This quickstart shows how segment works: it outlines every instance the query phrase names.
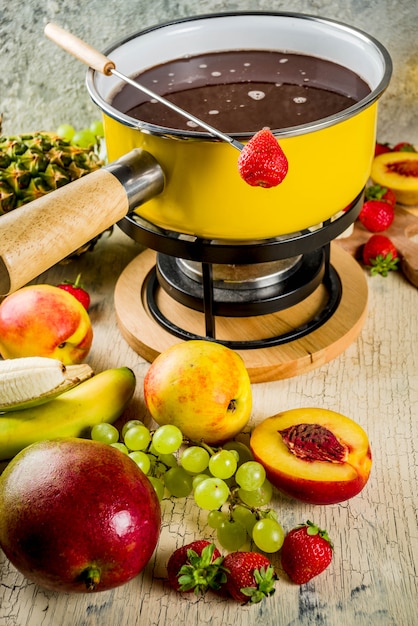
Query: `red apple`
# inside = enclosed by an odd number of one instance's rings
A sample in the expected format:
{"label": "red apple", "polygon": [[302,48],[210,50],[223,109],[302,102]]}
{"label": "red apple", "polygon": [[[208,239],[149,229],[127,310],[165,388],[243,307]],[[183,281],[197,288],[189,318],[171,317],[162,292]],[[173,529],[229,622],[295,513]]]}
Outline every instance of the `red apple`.
{"label": "red apple", "polygon": [[251,435],[250,446],[256,460],[264,466],[268,478],[273,485],[287,495],[312,504],[329,504],[341,502],[358,494],[364,487],[369,477],[372,463],[370,446],[366,433],[356,422],[338,413],[320,408],[302,408],[285,411],[266,419],[256,426]]}
{"label": "red apple", "polygon": [[48,285],[34,285],[24,287],[6,297],[0,306],[0,353],[3,358],[11,358],[31,356],[42,356],[58,359],[66,365],[84,362],[91,348],[93,337],[92,325],[88,313],[82,305],[73,295],[54,286]]}
{"label": "red apple", "polygon": [[158,356],[147,371],[144,381],[144,392],[146,404],[154,420],[160,425],[173,424],[180,428],[185,436],[194,441],[204,440],[208,444],[218,444],[232,438],[244,428],[249,420],[252,408],[252,392],[248,372],[242,359],[236,352],[216,342],[207,340],[191,340],[173,345]]}
{"label": "red apple", "polygon": [[161,521],[160,505],[154,489],[146,476],[131,459],[110,445],[86,439],[65,438],[36,443],[26,448],[13,459],[0,477],[0,546],[10,561],[24,576],[47,589],[68,592],[102,591],[122,585],[140,573],[151,557],[158,541]]}

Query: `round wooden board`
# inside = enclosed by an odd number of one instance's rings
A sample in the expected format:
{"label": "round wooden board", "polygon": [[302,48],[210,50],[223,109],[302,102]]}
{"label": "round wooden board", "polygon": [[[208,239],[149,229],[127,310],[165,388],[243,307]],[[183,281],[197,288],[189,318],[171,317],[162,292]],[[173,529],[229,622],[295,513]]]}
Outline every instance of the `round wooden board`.
{"label": "round wooden board", "polygon": [[[244,360],[252,382],[267,382],[291,377],[307,372],[328,362],[343,352],[358,337],[366,317],[368,292],[364,271],[351,255],[332,242],[331,247],[331,263],[339,275],[343,286],[341,302],[333,316],[319,328],[304,337],[279,346],[256,349],[237,350]],[[115,308],[120,330],[129,345],[142,357],[151,362],[163,351],[181,340],[162,328],[149,312],[145,295],[146,285],[155,263],[156,252],[146,249],[128,265],[120,276],[115,288]],[[327,296],[325,288],[321,285],[309,297],[297,305],[273,314],[244,318],[216,317],[215,335],[218,340],[251,340],[279,335],[301,325],[320,311]],[[204,335],[205,331],[203,314],[188,308],[172,299],[164,290],[159,288],[156,299],[161,311],[171,322],[193,334]]]}

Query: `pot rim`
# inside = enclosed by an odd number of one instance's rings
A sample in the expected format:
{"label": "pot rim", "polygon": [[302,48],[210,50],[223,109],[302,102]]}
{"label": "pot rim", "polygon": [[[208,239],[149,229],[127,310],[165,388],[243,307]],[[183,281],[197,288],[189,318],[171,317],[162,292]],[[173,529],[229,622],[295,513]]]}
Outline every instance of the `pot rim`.
{"label": "pot rim", "polygon": [[[343,32],[348,32],[357,38],[371,44],[380,55],[384,69],[383,75],[379,83],[363,98],[351,106],[330,116],[305,124],[271,130],[276,137],[290,137],[320,130],[329,127],[353,117],[376,102],[387,88],[391,78],[393,66],[391,57],[388,51],[382,43],[367,32],[337,20],[314,15],[295,12],[245,11],[230,11],[207,14],[195,15],[157,24],[131,34],[112,43],[102,52],[107,56],[125,44],[143,35],[169,27],[186,23],[217,18],[260,16],[293,18],[325,24]],[[106,115],[124,125],[148,134],[183,140],[202,140],[220,142],[218,138],[205,131],[176,129],[157,125],[137,119],[123,113],[114,107],[99,94],[95,84],[95,76],[99,73],[89,67],[86,77],[86,86],[92,100]],[[229,133],[230,136],[236,139],[248,140],[253,136],[253,132],[246,133]]]}

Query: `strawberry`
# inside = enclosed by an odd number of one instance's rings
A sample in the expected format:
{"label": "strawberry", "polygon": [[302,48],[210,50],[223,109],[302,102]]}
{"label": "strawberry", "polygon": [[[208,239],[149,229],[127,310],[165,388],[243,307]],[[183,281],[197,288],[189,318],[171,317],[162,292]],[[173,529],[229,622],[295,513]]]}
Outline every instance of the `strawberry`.
{"label": "strawberry", "polygon": [[365,195],[365,200],[384,200],[394,207],[396,204],[396,196],[393,190],[378,184],[370,186],[366,188]]}
{"label": "strawberry", "polygon": [[384,235],[372,235],[363,247],[362,254],[362,258],[365,265],[371,267],[371,275],[381,274],[385,278],[389,271],[398,270],[397,265],[399,261],[399,257],[398,252],[392,241]]}
{"label": "strawberry", "polygon": [[363,205],[358,218],[365,228],[371,232],[377,233],[385,231],[392,224],[395,215],[394,208],[390,203],[382,199],[383,200],[366,200]]}
{"label": "strawberry", "polygon": [[291,530],[285,537],[281,551],[281,563],[284,570],[292,581],[297,584],[303,584],[307,582],[324,571],[331,564],[333,553],[333,547],[326,531],[319,529],[316,525],[309,521]]}
{"label": "strawberry", "polygon": [[246,183],[252,186],[257,186],[268,188],[276,186],[282,182],[286,175],[288,170],[288,162],[286,157],[274,136],[268,128],[263,128],[254,135],[243,148],[238,159],[238,169],[240,175]]}
{"label": "strawberry", "polygon": [[375,156],[392,151],[392,149],[389,144],[386,143],[376,142],[375,147]]}
{"label": "strawberry", "polygon": [[257,552],[248,552],[236,551],[228,554],[224,560],[223,565],[226,570],[226,583],[224,587],[227,592],[237,601],[243,603],[257,603],[267,597],[271,596],[275,591],[274,584],[277,577],[273,567],[267,557]]}
{"label": "strawberry", "polygon": [[400,142],[395,145],[392,149],[393,152],[416,152],[414,145],[409,142]]}
{"label": "strawberry", "polygon": [[197,540],[174,551],[170,557],[167,564],[167,572],[170,585],[177,591],[189,592],[193,591],[197,594],[204,593],[209,589],[219,589],[225,580],[225,573],[222,566],[223,558],[214,544],[205,540]]}
{"label": "strawberry", "polygon": [[68,281],[66,280],[62,283],[56,286],[70,293],[83,305],[86,310],[88,310],[90,303],[90,297],[87,291],[84,289],[80,283],[81,273],[77,277],[75,282]]}

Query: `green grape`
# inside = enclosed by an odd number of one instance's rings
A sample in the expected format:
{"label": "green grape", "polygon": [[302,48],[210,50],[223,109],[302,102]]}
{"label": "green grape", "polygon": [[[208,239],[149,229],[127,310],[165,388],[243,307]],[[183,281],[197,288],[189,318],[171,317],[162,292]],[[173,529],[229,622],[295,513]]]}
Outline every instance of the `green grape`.
{"label": "green grape", "polygon": [[133,426],[128,429],[125,434],[124,438],[124,442],[127,448],[132,451],[135,450],[145,450],[151,440],[151,434],[149,430],[145,425],[141,423],[140,425]]}
{"label": "green grape", "polygon": [[71,141],[75,133],[75,130],[73,126],[69,124],[65,123],[59,125],[56,131],[56,134],[63,139],[68,142],[72,142]]}
{"label": "green grape", "polygon": [[245,490],[241,488],[238,491],[238,495],[242,502],[248,506],[253,507],[261,507],[267,504],[271,501],[273,493],[273,489],[271,484],[267,479],[263,482],[262,486],[257,489],[250,491]]}
{"label": "green grape", "polygon": [[[158,461],[156,457],[148,452],[148,450],[144,450],[146,451],[139,451],[141,452],[145,452],[145,453],[148,457],[150,464],[150,469],[148,473],[149,475],[153,475],[158,476]],[[161,473],[163,473],[167,470],[167,466],[163,466]]]}
{"label": "green grape", "polygon": [[164,475],[164,479],[165,485],[171,496],[178,497],[178,498],[187,497],[192,491],[192,477],[181,467],[177,466],[169,469]]}
{"label": "green grape", "polygon": [[231,451],[225,450],[221,450],[210,457],[209,462],[209,469],[214,477],[223,479],[227,479],[233,476],[237,468],[237,463],[236,459],[234,455]]}
{"label": "green grape", "polygon": [[177,459],[174,454],[166,454],[158,455],[150,451],[149,447],[146,452],[150,459],[153,470],[152,473],[157,476],[164,474],[169,469],[173,468],[178,467]]}
{"label": "green grape", "polygon": [[169,454],[159,454],[157,459],[168,468],[175,467],[178,465],[176,456],[172,453]]}
{"label": "green grape", "polygon": [[236,505],[233,509],[231,513],[232,518],[237,522],[241,523],[245,528],[248,534],[252,537],[252,531],[257,519],[253,512],[246,507],[240,505]]}
{"label": "green grape", "polygon": [[84,148],[92,148],[96,142],[96,138],[94,134],[87,128],[80,130],[75,132],[71,140],[71,144]]}
{"label": "green grape", "polygon": [[237,450],[233,449],[229,450],[228,450],[234,457],[236,461],[238,467],[239,458],[239,454]]}
{"label": "green grape", "polygon": [[101,120],[94,120],[90,125],[89,129],[93,134],[94,136],[99,137],[104,137],[104,128],[103,124]]}
{"label": "green grape", "polygon": [[182,444],[183,440],[183,436],[181,431],[177,426],[170,424],[166,424],[160,427],[153,433],[152,441],[153,449],[155,449],[158,454],[168,454],[176,452]]}
{"label": "green grape", "polygon": [[165,487],[163,482],[160,479],[153,476],[148,476],[148,478],[150,482],[154,488],[155,491],[160,502],[163,499]]}
{"label": "green grape", "polygon": [[151,466],[151,461],[149,455],[142,451],[136,450],[138,451],[133,451],[129,453],[129,457],[134,461],[143,472],[144,474],[148,474],[150,470]]}
{"label": "green grape", "polygon": [[158,457],[160,456],[158,452],[157,452],[153,446],[152,442],[152,438],[151,441],[151,442],[148,448],[148,452],[156,457]]}
{"label": "green grape", "polygon": [[104,443],[109,444],[116,443],[119,439],[119,432],[117,428],[111,424],[107,423],[101,423],[93,426],[91,432],[91,439]]}
{"label": "green grape", "polygon": [[117,442],[109,444],[113,447],[117,449],[122,453],[128,455],[129,451],[127,447],[122,443]]}
{"label": "green grape", "polygon": [[134,419],[127,421],[122,428],[121,435],[122,433],[122,435],[123,440],[128,429],[133,427],[134,426],[144,426],[144,423],[138,419]]}
{"label": "green grape", "polygon": [[226,502],[229,496],[229,489],[226,483],[221,479],[213,477],[209,477],[205,480],[199,482],[194,491],[194,498],[197,505],[202,509],[207,510],[218,509]]}
{"label": "green grape", "polygon": [[195,490],[198,484],[209,477],[208,474],[205,474],[204,473],[200,474],[192,475],[192,482],[193,490]]}
{"label": "green grape", "polygon": [[235,521],[232,519],[226,519],[217,529],[217,538],[220,545],[226,550],[233,552],[238,550],[246,543],[248,536],[245,527],[239,522]]}
{"label": "green grape", "polygon": [[273,519],[269,518],[264,518],[259,520],[258,520],[254,526],[252,533],[252,538],[257,547],[264,552],[271,553],[278,551],[282,546],[285,535],[283,529],[279,523]]}
{"label": "green grape", "polygon": [[185,449],[181,456],[180,461],[181,466],[187,471],[193,474],[198,474],[204,472],[208,466],[210,456],[208,451],[204,448],[200,446],[190,446]]}
{"label": "green grape", "polygon": [[151,460],[151,465],[152,469],[150,470],[150,474],[151,474],[162,479],[166,471],[167,473],[167,470],[172,468],[166,468],[168,467],[164,465],[153,455],[149,455]]}
{"label": "green grape", "polygon": [[270,518],[278,522],[278,515],[274,509],[264,509],[263,512],[263,517]]}
{"label": "green grape", "polygon": [[247,491],[253,491],[262,486],[266,478],[265,468],[259,463],[255,461],[247,461],[239,467],[234,478],[239,486]]}
{"label": "green grape", "polygon": [[213,510],[208,513],[207,520],[208,524],[211,528],[215,529],[219,528],[222,523],[227,520],[227,517],[225,513],[221,511],[217,510]]}
{"label": "green grape", "polygon": [[239,441],[231,440],[223,445],[223,449],[233,451],[233,450],[237,452],[239,456],[238,467],[244,463],[248,461],[253,461],[254,459],[250,448],[243,443]]}

